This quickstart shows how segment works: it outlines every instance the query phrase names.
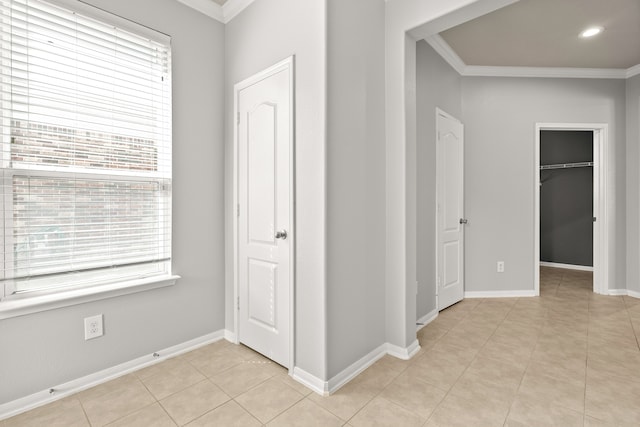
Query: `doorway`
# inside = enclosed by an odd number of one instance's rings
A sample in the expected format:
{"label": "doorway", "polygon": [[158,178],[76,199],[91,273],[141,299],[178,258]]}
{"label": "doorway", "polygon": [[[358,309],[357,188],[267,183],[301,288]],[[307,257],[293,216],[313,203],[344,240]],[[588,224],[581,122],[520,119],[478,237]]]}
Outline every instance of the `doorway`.
{"label": "doorway", "polygon": [[293,56],[235,85],[234,90],[236,119],[234,153],[234,199],[236,210],[234,217],[234,251],[235,261],[234,278],[235,302],[234,319],[237,342],[244,344],[290,370],[293,364],[294,248],[294,216],[293,97]]}
{"label": "doorway", "polygon": [[606,210],[607,124],[536,124],[535,168],[534,283],[536,295],[540,295],[540,265],[593,271],[593,292],[608,294],[607,271],[608,235]]}
{"label": "doorway", "polygon": [[540,244],[540,258],[541,266],[587,271],[593,271],[593,131],[559,130],[542,130],[540,137]]}

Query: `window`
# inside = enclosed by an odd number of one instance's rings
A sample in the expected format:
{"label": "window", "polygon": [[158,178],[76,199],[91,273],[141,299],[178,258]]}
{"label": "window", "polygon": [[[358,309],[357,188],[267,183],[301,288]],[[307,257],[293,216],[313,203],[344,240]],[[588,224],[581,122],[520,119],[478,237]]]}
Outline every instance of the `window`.
{"label": "window", "polygon": [[167,36],[77,2],[61,1],[54,3],[36,0],[0,0],[0,120],[2,124],[0,139],[1,184],[0,189],[0,217],[2,238],[0,262],[0,298],[11,299],[70,289],[170,275],[171,243],[171,117],[170,44]]}

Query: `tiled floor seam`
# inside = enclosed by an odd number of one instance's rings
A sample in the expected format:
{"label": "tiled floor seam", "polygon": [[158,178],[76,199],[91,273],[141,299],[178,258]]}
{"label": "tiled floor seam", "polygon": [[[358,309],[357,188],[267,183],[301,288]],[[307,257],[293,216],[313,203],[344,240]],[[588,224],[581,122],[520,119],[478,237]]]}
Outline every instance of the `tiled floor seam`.
{"label": "tiled floor seam", "polygon": [[630,312],[629,311],[629,305],[628,307],[627,302],[624,298],[623,301],[629,322],[631,323],[631,327],[635,337],[637,346],[638,346],[638,350],[640,350],[640,338],[639,340],[640,331],[637,331],[634,325],[634,323]]}
{"label": "tiled floor seam", "polygon": [[[259,421],[263,426],[274,420],[281,415],[306,398],[304,395],[301,400],[296,401],[285,409],[275,415],[270,419],[264,423],[255,416],[250,410],[250,409],[242,405],[242,403],[236,400],[236,398],[231,399],[236,403],[253,417]],[[260,385],[250,389],[236,397],[240,396],[254,389]],[[289,388],[293,389],[292,387]]]}
{"label": "tiled floor seam", "polygon": [[[139,409],[140,410],[144,409],[156,403],[160,406],[160,407],[174,423],[177,426],[181,425],[171,416],[171,415],[162,404],[159,399],[157,399],[155,395],[149,389],[143,380],[141,379],[136,375],[136,378],[153,398],[155,402],[143,408]],[[131,414],[128,414],[118,419],[111,422],[112,423],[126,417],[130,415]],[[166,397],[169,397],[183,390],[180,390]]]}
{"label": "tiled floor seam", "polygon": [[76,397],[76,399],[80,405],[81,408],[83,412],[88,425],[91,426],[91,423],[89,419],[88,414],[87,414],[83,404],[81,400],[80,399]]}
{"label": "tiled floor seam", "polygon": [[[460,374],[456,380],[446,392],[438,405],[434,409],[429,416],[423,425],[426,425],[436,412],[441,403],[446,400],[449,395],[454,388],[456,384],[464,374],[478,356],[482,350],[486,345],[495,332],[502,323],[506,317],[495,327],[493,332],[487,339],[483,345],[477,352],[474,357]],[[472,312],[476,310],[482,303],[482,302],[478,304],[472,309],[469,312],[459,323],[463,320],[470,316]],[[452,327],[441,337],[437,341],[441,339],[446,336],[453,327]],[[513,307],[511,307],[510,312]]]}
{"label": "tiled floor seam", "polygon": [[[515,306],[519,300],[519,297],[514,304],[512,304],[504,319],[498,324],[493,333],[482,348],[487,345],[488,341],[490,340],[491,336],[495,335],[496,332],[509,316],[509,314],[513,311]],[[503,422],[503,426],[507,424],[507,422],[510,412],[515,400],[516,392],[513,396]],[[527,366],[523,372],[518,385],[518,391],[521,384],[531,359],[530,357]],[[539,339],[539,333],[537,339]],[[479,352],[478,354],[480,354],[480,350]],[[476,358],[478,357],[476,354]]]}
{"label": "tiled floor seam", "polygon": [[[252,417],[258,421],[261,425],[262,426],[266,426],[267,424],[275,419],[287,411],[300,402],[300,401],[295,402],[295,403],[276,415],[266,422],[264,423],[255,416],[249,409],[244,406],[234,397],[229,400],[234,402],[238,405]],[[208,413],[213,411],[218,408],[214,408],[209,411],[206,412]],[[247,390],[247,392],[254,389],[253,388],[249,390]],[[238,397],[245,393],[241,393]],[[202,416],[206,415],[207,414],[203,414]],[[225,404],[228,403],[227,401]]]}
{"label": "tiled floor seam", "polygon": [[[528,358],[527,363],[523,371],[517,388],[504,421],[504,426],[506,426],[514,404],[517,396],[520,391],[523,382],[527,372],[532,363],[533,358],[533,354],[540,340],[542,333],[542,327],[538,332],[536,336],[536,341],[532,351]],[[545,316],[542,321],[544,323],[547,319],[547,312],[545,312]]]}

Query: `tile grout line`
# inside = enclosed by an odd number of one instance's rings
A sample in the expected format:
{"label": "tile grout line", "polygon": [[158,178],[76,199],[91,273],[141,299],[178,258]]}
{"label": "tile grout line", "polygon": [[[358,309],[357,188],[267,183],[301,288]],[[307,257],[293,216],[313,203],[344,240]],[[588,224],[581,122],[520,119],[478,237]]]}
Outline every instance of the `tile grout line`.
{"label": "tile grout line", "polygon": [[627,300],[623,297],[623,301],[629,322],[631,323],[631,327],[634,334],[636,340],[636,344],[638,348],[639,351],[640,349],[640,338],[639,340],[640,331],[636,331],[632,317],[629,311],[629,307],[627,304]]}
{"label": "tile grout line", "polygon": [[584,398],[583,421],[583,426],[586,422],[587,412],[587,396],[588,376],[589,356],[591,329],[591,318],[592,300],[591,295],[588,300],[587,311],[587,323],[587,347],[585,361],[585,372],[584,379],[585,383]]}
{"label": "tile grout line", "polygon": [[[290,386],[285,383],[282,384],[287,387],[301,396],[303,397],[289,406],[285,409],[278,413],[265,423],[264,424],[261,420],[257,420],[262,424],[260,425],[265,425],[272,421],[276,418],[283,414],[297,404],[302,401],[307,397],[298,392]],[[241,407],[252,416],[257,419],[257,418],[249,409],[242,405],[243,404],[235,399],[257,388],[261,385],[275,378],[275,375],[255,386],[244,392],[235,397],[233,397],[229,400],[232,400]]]}
{"label": "tile grout line", "polygon": [[[431,419],[438,408],[446,399],[455,386],[458,381],[462,377],[469,367],[478,356],[483,348],[484,348],[490,339],[495,333],[495,332],[504,321],[508,315],[508,313],[513,309],[513,305],[505,317],[494,329],[493,333],[489,336],[485,342],[476,353],[473,358],[453,383],[446,393],[442,399],[434,409],[426,421],[425,424]],[[486,301],[484,298],[483,300],[470,310],[468,314],[461,319],[454,327],[461,323],[462,321],[471,316],[472,312],[474,311]],[[440,339],[446,336],[453,327],[443,335]]]}
{"label": "tile grout line", "polygon": [[[427,420],[425,424],[429,422],[432,418],[435,413],[442,403],[444,402],[459,379],[464,373],[468,367],[468,365],[465,369],[447,391],[441,400],[431,413]],[[464,320],[470,316],[472,312],[476,310],[485,300],[483,300],[470,310],[468,314],[461,319],[454,327],[461,323]],[[453,327],[452,326],[440,339],[446,336]],[[469,366],[472,363],[476,356],[469,362]],[[485,343],[482,348],[487,344]],[[479,353],[480,349],[478,352]]]}
{"label": "tile grout line", "polygon": [[[142,385],[153,398],[155,401],[165,413],[166,413],[176,426],[179,426],[179,424],[168,412],[164,407],[160,401],[156,397],[147,386],[143,380],[141,379],[136,375],[136,378]],[[118,420],[114,420],[113,422],[117,421]],[[162,363],[165,361],[161,362]],[[147,405],[150,406],[152,405]]]}
{"label": "tile grout line", "polygon": [[[244,407],[241,403],[237,401],[235,397],[231,397],[230,400],[224,403],[225,404],[232,401],[238,405],[253,418],[260,423],[261,427],[272,421],[279,416],[283,414],[286,410],[278,414],[266,423],[264,423],[255,416],[248,408]],[[207,411],[207,413],[212,412],[216,409],[223,405],[221,405],[209,411]],[[299,401],[287,409],[287,410],[294,406],[299,402]],[[205,415],[204,413],[203,416]]]}
{"label": "tile grout line", "polygon": [[[536,343],[533,347],[533,349],[528,359],[527,364],[522,374],[514,395],[504,420],[503,425],[504,426],[506,425],[517,395],[518,391],[519,391],[525,376],[529,367],[531,363],[533,353],[538,342],[541,334],[541,328],[536,335]],[[515,305],[511,309],[507,315],[514,309]],[[545,313],[545,320],[546,318],[546,311]]]}
{"label": "tile grout line", "polygon": [[[90,421],[87,413],[82,402],[79,398],[76,397],[76,399],[80,405],[81,408],[83,412],[88,425],[91,426],[92,426],[91,421]],[[0,427],[2,424],[3,423],[0,423]]]}

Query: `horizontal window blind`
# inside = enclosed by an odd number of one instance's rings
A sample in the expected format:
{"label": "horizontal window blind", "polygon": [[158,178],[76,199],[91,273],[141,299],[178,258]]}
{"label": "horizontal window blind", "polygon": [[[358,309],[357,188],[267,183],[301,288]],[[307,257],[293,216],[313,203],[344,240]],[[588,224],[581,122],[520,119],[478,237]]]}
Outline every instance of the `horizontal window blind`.
{"label": "horizontal window blind", "polygon": [[3,248],[1,273],[5,295],[68,286],[78,286],[170,273],[171,241],[171,57],[169,38],[161,34],[149,38],[149,29],[140,27],[140,33],[119,27],[110,20],[79,13],[49,2],[37,0],[0,0],[0,119],[2,123],[1,142]]}

